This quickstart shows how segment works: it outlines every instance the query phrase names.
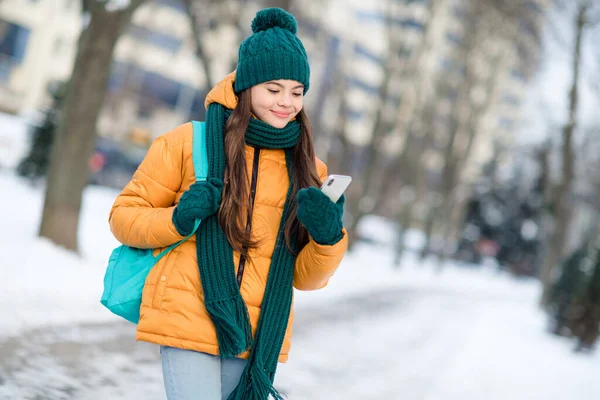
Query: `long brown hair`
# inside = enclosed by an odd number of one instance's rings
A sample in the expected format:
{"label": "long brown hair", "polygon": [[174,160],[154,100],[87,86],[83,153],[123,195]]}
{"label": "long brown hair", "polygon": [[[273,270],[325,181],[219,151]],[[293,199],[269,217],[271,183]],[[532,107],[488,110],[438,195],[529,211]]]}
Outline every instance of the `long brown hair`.
{"label": "long brown hair", "polygon": [[[249,89],[238,94],[238,104],[227,121],[224,134],[224,148],[226,159],[226,166],[224,174],[224,185],[222,202],[218,214],[219,222],[233,249],[242,252],[248,249],[257,247],[259,243],[246,230],[247,219],[251,216],[253,206],[250,202],[249,192],[248,188],[250,184],[245,155],[245,136],[251,116],[251,94]],[[320,185],[320,179],[316,169],[314,145],[311,124],[303,108],[296,117],[301,127],[301,133],[293,152],[292,172],[293,186],[290,200],[292,209],[289,217],[285,224],[285,239],[288,249],[293,252],[298,251],[308,243],[309,237],[305,228],[299,222],[296,216],[297,205],[296,198],[298,191],[302,188]],[[292,242],[292,238],[297,234],[297,248]],[[246,208],[245,219],[241,211]]]}

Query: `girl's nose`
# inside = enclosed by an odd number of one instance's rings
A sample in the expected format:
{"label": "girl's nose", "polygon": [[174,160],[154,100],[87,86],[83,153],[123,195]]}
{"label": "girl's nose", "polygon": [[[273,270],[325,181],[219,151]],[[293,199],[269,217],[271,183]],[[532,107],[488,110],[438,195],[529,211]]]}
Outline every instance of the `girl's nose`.
{"label": "girl's nose", "polygon": [[291,99],[291,95],[282,95],[280,99],[279,100],[279,105],[282,106],[286,107],[290,107],[292,103]]}

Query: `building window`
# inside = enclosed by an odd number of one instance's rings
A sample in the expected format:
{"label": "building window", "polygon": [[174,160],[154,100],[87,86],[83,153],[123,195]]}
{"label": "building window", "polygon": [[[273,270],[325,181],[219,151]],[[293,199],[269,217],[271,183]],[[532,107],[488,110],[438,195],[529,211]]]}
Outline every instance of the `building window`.
{"label": "building window", "polygon": [[465,8],[457,5],[456,5],[452,7],[452,14],[459,19],[462,19],[466,17],[466,12]]}
{"label": "building window", "polygon": [[349,109],[347,112],[347,116],[349,119],[349,120],[354,122],[359,121],[363,118],[364,111],[355,110]]}
{"label": "building window", "polygon": [[452,44],[460,44],[462,39],[460,35],[456,33],[452,32],[446,32],[445,36],[447,41]]}
{"label": "building window", "polygon": [[[393,23],[401,26],[406,29],[410,29],[418,31],[423,31],[425,27],[424,23],[416,19],[412,18],[393,18],[392,21]],[[358,21],[374,21],[382,23],[385,23],[386,19],[386,15],[384,13],[375,11],[358,11],[356,14]]]}
{"label": "building window", "polygon": [[171,35],[151,30],[143,26],[132,24],[130,27],[128,32],[135,38],[168,51],[174,54],[178,52],[182,45],[182,40]]}
{"label": "building window", "polygon": [[348,86],[354,88],[360,89],[360,90],[369,94],[378,94],[379,92],[379,86],[365,82],[362,80],[356,77],[348,77],[346,80]]}
{"label": "building window", "polygon": [[154,0],[156,4],[164,6],[184,13],[188,11],[186,11],[186,7],[183,1],[184,0]]}
{"label": "building window", "polygon": [[21,26],[4,20],[0,20],[0,54],[11,57],[18,63],[22,61],[24,57],[30,33],[30,30]]}
{"label": "building window", "polygon": [[[124,93],[135,96],[138,103],[138,117],[149,118],[157,109],[176,110],[188,113],[190,117],[203,117],[204,108],[203,104],[206,93],[201,93],[196,89],[156,73],[146,70],[135,65],[118,62],[114,62],[109,81],[109,95],[119,97]],[[181,97],[190,91],[195,93],[190,109],[182,110]]]}
{"label": "building window", "polygon": [[526,77],[525,76],[521,71],[514,69],[511,72],[511,76],[515,79],[519,81],[524,82],[526,81]]}
{"label": "building window", "polygon": [[520,32],[526,34],[530,35],[537,41],[541,41],[540,34],[539,30],[533,22],[529,20],[523,20],[523,19],[519,21],[519,28]]}
{"label": "building window", "polygon": [[543,11],[539,4],[535,1],[530,1],[526,3],[527,8],[530,10],[535,13],[541,14]]}
{"label": "building window", "polygon": [[518,106],[520,103],[520,101],[518,97],[512,94],[505,94],[503,97],[503,102],[511,105]]}
{"label": "building window", "polygon": [[15,66],[20,64],[23,60],[26,50],[30,34],[30,30],[21,26],[4,20],[0,20],[0,81],[6,81],[10,78],[10,74]]}
{"label": "building window", "polygon": [[415,19],[411,18],[406,18],[408,19],[404,19],[397,21],[402,27],[406,29],[410,29],[418,31],[423,31],[425,27],[424,23]]}
{"label": "building window", "polygon": [[384,58],[381,56],[375,53],[369,49],[359,44],[355,44],[354,47],[354,51],[355,55],[366,59],[379,65],[382,65],[384,62]]}

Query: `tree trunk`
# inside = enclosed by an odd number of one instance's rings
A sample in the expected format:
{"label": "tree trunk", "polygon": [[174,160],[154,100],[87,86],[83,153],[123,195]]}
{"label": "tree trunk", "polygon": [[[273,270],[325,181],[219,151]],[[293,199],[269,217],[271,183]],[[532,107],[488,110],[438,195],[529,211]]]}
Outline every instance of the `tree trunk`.
{"label": "tree trunk", "polygon": [[398,231],[398,235],[396,243],[394,255],[394,259],[393,263],[395,268],[401,267],[402,258],[405,252],[406,248],[406,234],[411,227],[412,217],[411,213],[413,209],[412,206],[414,202],[412,201],[405,201],[398,216],[396,217]]}
{"label": "tree trunk", "polygon": [[573,153],[573,135],[577,122],[579,78],[581,63],[581,54],[582,38],[585,28],[588,5],[585,1],[579,8],[576,20],[576,39],[573,51],[572,67],[573,71],[573,78],[569,96],[569,119],[563,130],[562,157],[562,163],[563,169],[561,182],[554,193],[555,201],[555,213],[554,224],[547,255],[545,258],[540,277],[543,287],[543,291],[540,303],[543,307],[547,305],[555,269],[563,255],[566,248],[565,243],[567,239],[571,220],[569,201],[574,178],[575,164]]}
{"label": "tree trunk", "polygon": [[132,1],[129,8],[113,12],[107,12],[103,6],[95,6],[91,11],[91,18],[80,39],[78,51],[56,136],[56,140],[53,148],[48,175],[42,220],[39,234],[66,248],[74,251],[78,250],[77,232],[83,191],[88,182],[89,176],[88,162],[94,150],[96,138],[96,123],[105,98],[114,48],[120,35],[128,23],[134,10],[143,0]]}
{"label": "tree trunk", "polygon": [[426,258],[434,253],[434,247],[433,238],[435,221],[439,214],[439,210],[440,206],[437,204],[429,206],[425,220],[424,231],[425,242],[422,247],[420,251],[420,260],[424,261]]}

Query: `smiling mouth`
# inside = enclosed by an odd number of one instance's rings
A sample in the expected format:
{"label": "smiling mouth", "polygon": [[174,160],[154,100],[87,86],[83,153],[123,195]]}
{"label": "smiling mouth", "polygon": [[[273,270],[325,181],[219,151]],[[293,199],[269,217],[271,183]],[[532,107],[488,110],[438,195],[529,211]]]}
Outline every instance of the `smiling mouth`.
{"label": "smiling mouth", "polygon": [[271,110],[272,113],[276,116],[280,118],[288,118],[290,114],[291,113],[282,113]]}

